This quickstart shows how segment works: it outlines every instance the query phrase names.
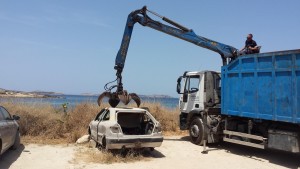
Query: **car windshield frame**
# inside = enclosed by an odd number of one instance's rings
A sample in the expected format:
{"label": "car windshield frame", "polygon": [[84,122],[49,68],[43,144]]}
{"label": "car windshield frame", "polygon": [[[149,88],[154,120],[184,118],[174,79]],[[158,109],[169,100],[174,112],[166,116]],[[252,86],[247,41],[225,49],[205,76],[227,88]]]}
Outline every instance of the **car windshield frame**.
{"label": "car windshield frame", "polygon": [[0,108],[1,112],[0,112],[2,115],[3,120],[11,120],[12,118],[12,117],[8,111],[2,106]]}

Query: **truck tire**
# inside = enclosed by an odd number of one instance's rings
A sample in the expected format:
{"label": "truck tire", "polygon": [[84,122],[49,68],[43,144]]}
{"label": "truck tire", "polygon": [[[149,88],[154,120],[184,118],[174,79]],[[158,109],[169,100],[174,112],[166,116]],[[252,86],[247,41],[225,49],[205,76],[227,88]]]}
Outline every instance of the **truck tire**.
{"label": "truck tire", "polygon": [[201,145],[203,144],[204,132],[203,133],[204,129],[204,128],[203,124],[202,119],[198,118],[200,117],[195,117],[190,124],[189,128],[189,132],[191,140],[192,143],[197,145]]}
{"label": "truck tire", "polygon": [[12,150],[16,150],[20,145],[20,134],[19,129],[16,134],[14,143],[11,148]]}

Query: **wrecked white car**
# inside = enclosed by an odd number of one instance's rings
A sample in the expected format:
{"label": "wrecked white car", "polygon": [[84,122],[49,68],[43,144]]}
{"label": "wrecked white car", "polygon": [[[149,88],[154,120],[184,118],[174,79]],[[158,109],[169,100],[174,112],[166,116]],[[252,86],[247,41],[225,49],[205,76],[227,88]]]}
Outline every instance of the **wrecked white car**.
{"label": "wrecked white car", "polygon": [[98,147],[105,149],[116,149],[139,148],[153,148],[161,146],[163,139],[160,123],[150,114],[147,110],[139,108],[106,108],[101,110],[95,118],[89,125],[89,130],[90,138],[96,142]]}

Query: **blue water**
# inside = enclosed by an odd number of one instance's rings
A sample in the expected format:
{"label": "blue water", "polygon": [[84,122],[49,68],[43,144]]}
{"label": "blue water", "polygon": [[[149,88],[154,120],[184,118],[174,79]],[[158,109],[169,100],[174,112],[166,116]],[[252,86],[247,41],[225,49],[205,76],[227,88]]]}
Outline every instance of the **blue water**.
{"label": "blue water", "polygon": [[[85,102],[93,103],[97,104],[97,100],[98,96],[92,96],[72,95],[58,95],[59,98],[0,98],[0,103],[9,101],[10,102],[28,103],[43,104],[51,104],[55,106],[60,106],[65,103],[67,103],[71,106],[73,106],[80,103],[87,103]],[[144,97],[146,98],[141,98],[142,102],[159,103],[164,106],[170,108],[176,108],[178,105],[178,99],[176,98],[152,98]],[[106,102],[105,99],[104,102]]]}

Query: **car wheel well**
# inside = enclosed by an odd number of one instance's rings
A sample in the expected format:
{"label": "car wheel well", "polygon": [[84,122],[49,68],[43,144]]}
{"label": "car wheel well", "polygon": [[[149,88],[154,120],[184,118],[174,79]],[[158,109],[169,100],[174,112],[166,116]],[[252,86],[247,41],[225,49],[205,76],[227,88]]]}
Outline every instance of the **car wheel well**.
{"label": "car wheel well", "polygon": [[102,145],[103,149],[106,149],[106,139],[105,135],[102,139]]}

